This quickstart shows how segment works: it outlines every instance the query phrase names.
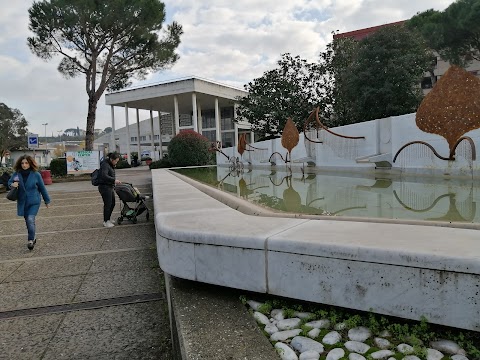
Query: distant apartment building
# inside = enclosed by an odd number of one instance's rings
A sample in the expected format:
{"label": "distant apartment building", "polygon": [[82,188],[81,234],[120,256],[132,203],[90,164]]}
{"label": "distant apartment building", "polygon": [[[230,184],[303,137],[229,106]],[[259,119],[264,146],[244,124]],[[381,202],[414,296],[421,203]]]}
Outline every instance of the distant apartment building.
{"label": "distant apartment building", "polygon": [[[444,60],[436,53],[437,57],[434,66],[434,74],[433,79],[429,72],[425,73],[420,85],[424,93],[427,94],[432,88],[434,84],[447,70],[450,66],[449,62]],[[349,37],[359,41],[373,34],[381,28],[397,25],[401,25],[406,22],[404,20],[380,25],[337,34],[334,35],[334,39],[341,38],[345,38]],[[480,77],[480,61],[474,60],[465,69],[477,77]]]}

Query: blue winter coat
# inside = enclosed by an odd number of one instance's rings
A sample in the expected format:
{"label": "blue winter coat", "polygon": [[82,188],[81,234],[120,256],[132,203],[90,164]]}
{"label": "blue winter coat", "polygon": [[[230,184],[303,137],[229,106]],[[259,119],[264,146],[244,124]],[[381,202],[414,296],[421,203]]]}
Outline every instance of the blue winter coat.
{"label": "blue winter coat", "polygon": [[21,174],[16,172],[13,173],[8,182],[9,187],[14,182],[14,178],[18,176],[19,185],[18,189],[17,212],[17,216],[37,215],[41,202],[40,194],[41,194],[46,205],[50,203],[50,199],[42,178],[39,172],[31,171],[25,183]]}

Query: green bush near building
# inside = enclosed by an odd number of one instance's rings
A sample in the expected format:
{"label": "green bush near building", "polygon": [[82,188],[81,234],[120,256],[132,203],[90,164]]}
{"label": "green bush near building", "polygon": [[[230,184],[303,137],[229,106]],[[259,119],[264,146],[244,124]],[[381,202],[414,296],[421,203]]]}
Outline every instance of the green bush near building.
{"label": "green bush near building", "polygon": [[63,176],[67,175],[66,159],[64,158],[58,158],[56,159],[52,159],[49,166],[50,171],[52,176]]}
{"label": "green bush near building", "polygon": [[215,163],[215,154],[209,151],[210,146],[210,142],[207,138],[192,130],[184,130],[172,138],[168,146],[169,161],[173,167],[210,165]]}
{"label": "green bush near building", "polygon": [[116,165],[116,168],[119,169],[127,168],[131,168],[131,166],[128,162],[128,161],[124,159],[120,159]]}
{"label": "green bush near building", "polygon": [[152,162],[149,166],[150,169],[167,168],[173,167],[172,166],[169,159],[170,158],[165,157],[165,158]]}

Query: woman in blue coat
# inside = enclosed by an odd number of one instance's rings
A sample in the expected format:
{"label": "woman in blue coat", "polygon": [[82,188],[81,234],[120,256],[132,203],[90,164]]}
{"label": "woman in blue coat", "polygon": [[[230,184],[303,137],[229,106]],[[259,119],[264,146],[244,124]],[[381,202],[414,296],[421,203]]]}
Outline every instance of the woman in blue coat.
{"label": "woman in blue coat", "polygon": [[35,216],[37,215],[41,202],[40,194],[42,196],[47,208],[49,207],[50,199],[42,178],[38,170],[38,165],[32,157],[27,155],[22,155],[16,162],[14,166],[14,171],[7,184],[11,187],[18,187],[17,215],[24,217],[28,233],[27,246],[28,250],[33,250],[36,242],[35,231]]}

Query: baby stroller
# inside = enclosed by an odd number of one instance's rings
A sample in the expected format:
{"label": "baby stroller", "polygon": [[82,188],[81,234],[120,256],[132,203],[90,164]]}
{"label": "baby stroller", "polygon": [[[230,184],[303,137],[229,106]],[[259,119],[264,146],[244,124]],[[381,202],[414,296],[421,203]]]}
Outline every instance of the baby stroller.
{"label": "baby stroller", "polygon": [[[137,188],[133,187],[133,185],[129,183],[122,183],[115,186],[115,191],[118,196],[122,202],[121,207],[121,213],[116,222],[120,225],[124,219],[130,220],[133,224],[137,223],[137,217],[146,211],[146,220],[149,221],[149,211],[145,203],[145,199],[149,197],[147,197],[142,195]],[[130,207],[127,203],[135,203],[135,207]]]}

